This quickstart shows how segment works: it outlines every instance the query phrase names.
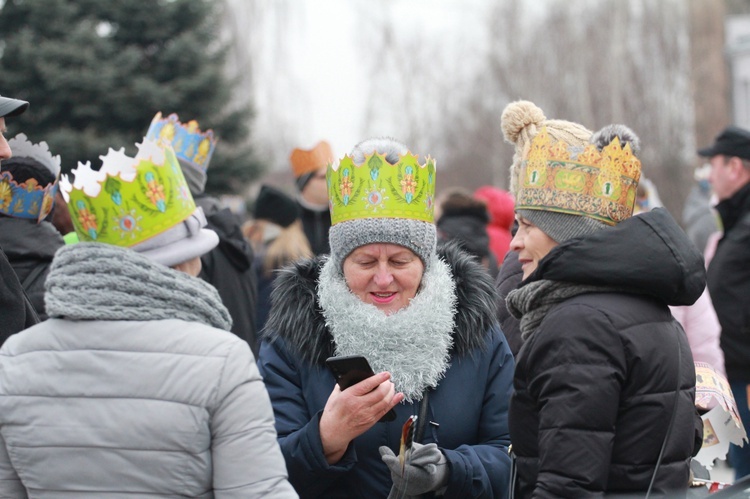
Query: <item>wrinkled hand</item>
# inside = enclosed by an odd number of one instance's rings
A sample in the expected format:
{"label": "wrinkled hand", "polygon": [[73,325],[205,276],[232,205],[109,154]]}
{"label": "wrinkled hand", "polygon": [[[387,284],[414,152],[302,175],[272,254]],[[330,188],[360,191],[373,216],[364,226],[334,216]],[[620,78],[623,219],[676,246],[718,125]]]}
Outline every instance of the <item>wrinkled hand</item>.
{"label": "wrinkled hand", "polygon": [[320,419],[319,429],[324,452],[329,465],[338,462],[345,452],[349,444],[353,439],[367,431],[384,415],[393,407],[402,401],[405,396],[401,393],[396,393],[394,384],[390,380],[390,372],[380,372],[342,391],[336,384],[327,401]]}
{"label": "wrinkled hand", "polygon": [[412,443],[411,456],[408,460],[402,476],[401,465],[399,459],[390,448],[383,446],[379,448],[382,461],[389,467],[394,486],[389,497],[400,497],[404,492],[409,496],[414,496],[437,490],[445,486],[448,481],[448,470],[447,461],[444,454],[440,451],[435,443],[424,445],[417,443]]}

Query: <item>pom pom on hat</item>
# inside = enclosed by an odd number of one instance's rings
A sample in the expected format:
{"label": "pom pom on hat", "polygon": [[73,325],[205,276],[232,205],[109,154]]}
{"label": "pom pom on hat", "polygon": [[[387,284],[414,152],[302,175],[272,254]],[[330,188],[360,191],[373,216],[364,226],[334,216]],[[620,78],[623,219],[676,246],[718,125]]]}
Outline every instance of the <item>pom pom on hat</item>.
{"label": "pom pom on hat", "polygon": [[548,120],[541,109],[530,101],[521,100],[508,104],[501,115],[501,126],[505,140],[515,146],[515,152],[510,170],[510,191],[513,195],[517,195],[518,183],[518,177],[522,162],[526,159],[532,140],[542,127],[546,127],[549,135],[554,141],[563,141],[571,146],[577,146],[582,148],[589,143],[592,132],[580,124],[563,120]]}

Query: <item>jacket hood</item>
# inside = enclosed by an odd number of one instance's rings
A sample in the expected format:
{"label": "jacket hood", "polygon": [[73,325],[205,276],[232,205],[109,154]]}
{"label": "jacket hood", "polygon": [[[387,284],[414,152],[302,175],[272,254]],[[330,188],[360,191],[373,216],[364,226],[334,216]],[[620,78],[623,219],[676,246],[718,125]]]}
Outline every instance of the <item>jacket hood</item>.
{"label": "jacket hood", "polygon": [[617,288],[630,293],[650,295],[669,305],[691,305],[699,298],[705,288],[706,274],[702,255],[665,209],[657,208],[652,211],[628,218],[613,227],[604,229],[590,235],[566,241],[553,249],[546,257],[541,260],[538,267],[524,283],[542,279]]}
{"label": "jacket hood", "polygon": [[10,260],[29,259],[47,260],[51,261],[56,251],[64,245],[64,239],[51,223],[44,221],[37,223],[33,220],[8,217],[0,217],[0,245]]}
{"label": "jacket hood", "polygon": [[207,216],[208,227],[216,232],[219,237],[219,247],[239,273],[247,271],[250,267],[254,257],[252,249],[249,243],[244,239],[239,225],[234,214],[228,209],[222,209]]}
{"label": "jacket hood", "polygon": [[[272,309],[262,334],[265,340],[273,342],[279,339],[285,342],[286,346],[305,361],[314,364],[324,364],[325,359],[334,353],[334,344],[317,300],[317,284],[320,271],[327,257],[323,256],[313,259],[306,259],[286,267],[278,273],[271,296]],[[454,351],[459,355],[466,354],[477,348],[486,347],[486,333],[495,322],[496,312],[496,292],[491,278],[485,269],[455,244],[449,243],[438,247],[438,254],[450,267],[456,286],[457,310],[454,318],[456,326],[453,333]]]}

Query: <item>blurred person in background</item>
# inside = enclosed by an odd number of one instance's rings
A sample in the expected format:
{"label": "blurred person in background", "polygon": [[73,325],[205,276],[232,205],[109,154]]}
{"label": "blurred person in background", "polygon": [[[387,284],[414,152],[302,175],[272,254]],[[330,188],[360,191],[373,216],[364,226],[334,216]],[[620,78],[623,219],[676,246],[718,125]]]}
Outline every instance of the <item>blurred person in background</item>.
{"label": "blurred person in background", "polygon": [[709,179],[711,168],[710,164],[705,164],[695,170],[694,175],[695,182],[690,191],[684,205],[682,216],[683,225],[688,236],[704,255],[708,244],[709,238],[720,230],[719,217],[713,207],[711,185]]}
{"label": "blurred person in background", "polygon": [[[389,138],[369,139],[355,146],[351,154],[328,169],[333,223],[330,233],[331,257],[302,261],[282,271],[272,295],[272,308],[258,362],[274,407],[279,438],[293,485],[302,497],[361,497],[372,499],[439,495],[446,498],[503,497],[508,487],[509,465],[506,416],[514,360],[494,319],[494,289],[489,275],[471,256],[453,245],[437,248],[434,220],[435,164],[429,157],[423,165],[401,143]],[[324,361],[331,356],[363,355],[376,374],[342,391]],[[397,454],[404,422],[417,413],[411,457],[402,469]],[[392,422],[377,422],[392,408],[396,416]]]}
{"label": "blurred person in background", "polygon": [[[708,363],[719,373],[725,376],[724,355],[720,345],[720,338],[721,328],[713,306],[707,286],[693,305],[675,306],[670,306],[671,312],[684,329],[689,342],[694,361]],[[634,214],[638,215],[663,206],[659,196],[657,187],[652,181],[642,176],[638,186]],[[633,152],[637,157],[639,153],[639,139],[631,129],[625,129],[619,136],[621,142],[630,144]]]}
{"label": "blurred person in background", "polygon": [[57,190],[60,170],[60,155],[52,156],[45,141],[33,145],[23,133],[7,141],[14,152],[14,156],[0,163],[0,243],[40,320],[46,320],[44,300],[44,283],[55,253],[64,243],[62,236],[50,222]]}
{"label": "blurred person in background", "polygon": [[257,284],[252,267],[254,257],[252,249],[243,236],[238,218],[227,208],[223,208],[217,198],[207,195],[205,189],[210,162],[218,139],[210,129],[202,133],[195,119],[183,124],[175,113],[163,118],[161,113],[157,113],[148,130],[147,137],[164,140],[173,147],[196,205],[202,208],[209,228],[219,236],[219,245],[202,256],[202,268],[200,277],[214,286],[218,291],[233,320],[232,332],[247,342],[257,357],[258,349],[255,314],[257,295]]}
{"label": "blurred person in background", "polygon": [[[11,335],[40,322],[14,271],[1,247],[0,248],[0,345]],[[5,137],[6,131],[6,118],[17,116],[23,113],[30,106],[27,101],[0,96],[0,168],[3,162],[12,157],[12,151]]]}
{"label": "blurred person in background", "polygon": [[[713,191],[719,202],[716,207],[722,221],[723,233],[708,266],[708,288],[721,328],[720,342],[724,353],[726,372],[745,428],[750,427],[750,410],[748,406],[748,392],[750,385],[750,131],[731,125],[719,134],[711,146],[698,150],[698,154],[709,159],[711,170],[709,178]],[[746,444],[742,447],[730,445],[729,459],[735,470],[736,480],[750,473],[750,446]]]}
{"label": "blurred person in background", "polygon": [[110,149],[99,172],[91,169],[89,163],[79,165],[72,185],[65,177],[60,181],[80,242],[57,250],[47,281],[45,299],[50,319],[7,339],[0,352],[0,497],[50,496],[85,497],[129,496],[177,496],[231,498],[261,497],[294,498],[274,432],[272,407],[248,344],[230,333],[231,317],[213,286],[196,277],[201,269],[200,256],[220,243],[217,235],[206,227],[201,207],[196,208],[171,147],[144,138],[134,159]]}
{"label": "blurred person in background", "polygon": [[490,239],[488,235],[487,226],[490,220],[485,203],[472,197],[471,193],[459,188],[455,188],[446,191],[439,202],[440,216],[436,218],[438,241],[445,242],[453,240],[458,243],[460,247],[475,257],[480,264],[487,269],[493,280],[497,274],[497,261],[490,249]]}
{"label": "blurred person in background", "polygon": [[297,200],[300,206],[301,219],[304,232],[315,255],[329,254],[330,250],[329,239],[329,231],[331,226],[326,179],[326,168],[334,159],[331,147],[327,141],[320,141],[313,148],[308,150],[296,148],[290,153],[290,165],[295,178],[295,183],[298,193]]}
{"label": "blurred person in background", "polygon": [[512,238],[511,230],[515,220],[514,204],[515,204],[513,197],[508,191],[487,185],[476,189],[474,193],[474,197],[485,202],[490,216],[490,221],[487,226],[487,232],[490,240],[489,244],[498,265],[502,263],[509,249],[510,242]]}
{"label": "blurred person in background", "polygon": [[[666,304],[691,304],[699,297],[706,283],[702,257],[665,209],[657,209],[632,218],[641,165],[628,144],[619,142],[620,125],[605,127],[583,147],[549,136],[541,109],[526,100],[508,104],[501,118],[504,137],[516,147],[515,165],[517,169],[516,214],[519,226],[510,247],[518,252],[523,271],[522,285],[508,294],[507,305],[520,322],[524,342],[518,355],[509,418],[512,442],[517,464],[516,497],[583,497],[610,494],[684,494],[688,486],[691,456],[701,448],[702,422],[695,407],[695,372],[690,348],[680,325],[673,318]],[[582,126],[562,127],[586,135]]]}
{"label": "blurred person in background", "polygon": [[303,231],[299,217],[300,211],[298,204],[290,197],[280,190],[268,185],[262,185],[253,210],[254,220],[243,225],[243,233],[253,246],[256,255],[254,264],[258,285],[258,295],[256,315],[256,330],[261,331],[265,325],[271,305],[271,290],[279,269],[301,259],[311,258],[313,254],[308,241]]}

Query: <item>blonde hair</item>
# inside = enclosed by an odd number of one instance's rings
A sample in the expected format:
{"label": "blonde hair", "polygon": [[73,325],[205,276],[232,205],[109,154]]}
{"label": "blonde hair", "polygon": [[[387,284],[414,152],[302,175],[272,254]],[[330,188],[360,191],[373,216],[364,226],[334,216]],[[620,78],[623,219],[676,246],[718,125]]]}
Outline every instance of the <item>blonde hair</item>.
{"label": "blonde hair", "polygon": [[[300,219],[295,221],[287,227],[282,227],[264,219],[258,219],[253,222],[249,222],[243,225],[242,230],[247,240],[251,243],[258,254],[262,254],[262,270],[264,274],[269,275],[275,270],[301,259],[313,257],[313,253],[308,240],[304,233]],[[276,234],[269,242],[263,235]]]}
{"label": "blonde hair", "polygon": [[562,141],[571,146],[584,148],[588,144],[593,132],[579,124],[563,120],[548,120],[541,109],[530,101],[520,100],[508,104],[501,115],[501,126],[505,140],[515,146],[515,151],[510,169],[510,191],[514,196],[517,194],[518,178],[522,162],[526,159],[532,140],[543,127],[547,127],[547,132],[553,140]]}

